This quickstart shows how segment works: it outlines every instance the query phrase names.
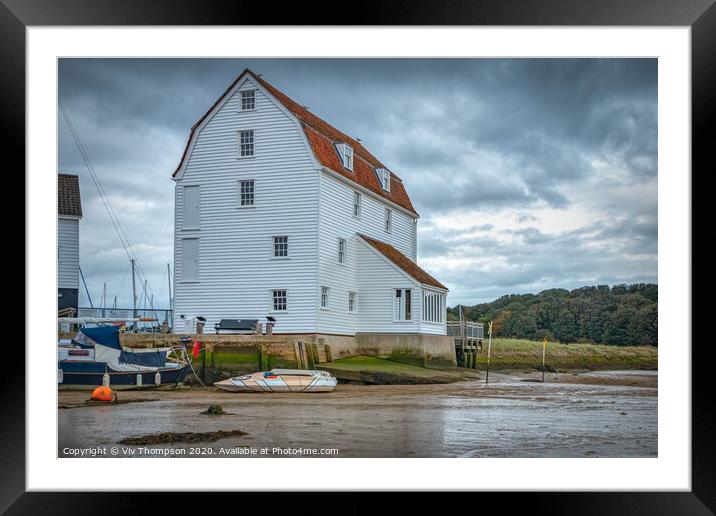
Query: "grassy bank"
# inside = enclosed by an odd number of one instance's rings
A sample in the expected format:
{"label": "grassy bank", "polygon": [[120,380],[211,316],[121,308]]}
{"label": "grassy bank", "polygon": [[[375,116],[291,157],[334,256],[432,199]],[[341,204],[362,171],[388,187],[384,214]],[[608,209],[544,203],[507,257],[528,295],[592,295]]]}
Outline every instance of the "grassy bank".
{"label": "grassy bank", "polygon": [[[654,346],[624,346],[589,344],[564,344],[548,343],[546,351],[545,362],[548,369],[559,370],[605,370],[636,369],[658,369],[658,348]],[[541,363],[543,342],[515,339],[493,338],[490,365],[491,369],[505,369],[538,367]],[[487,362],[487,341],[483,350],[477,357],[478,369],[485,369]]]}
{"label": "grassy bank", "polygon": [[340,380],[372,384],[426,384],[449,383],[477,377],[477,373],[457,369],[447,370],[429,369],[385,359],[369,356],[355,356],[328,363],[320,363],[319,368],[329,371]]}

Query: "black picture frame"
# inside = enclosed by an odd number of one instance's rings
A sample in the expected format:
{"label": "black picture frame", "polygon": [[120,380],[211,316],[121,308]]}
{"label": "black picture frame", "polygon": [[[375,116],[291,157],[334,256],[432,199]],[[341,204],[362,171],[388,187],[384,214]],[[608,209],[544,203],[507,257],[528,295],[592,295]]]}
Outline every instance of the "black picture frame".
{"label": "black picture frame", "polygon": [[[349,14],[352,25],[463,25],[691,26],[692,60],[692,148],[693,167],[706,168],[713,145],[711,128],[716,104],[716,11],[713,0],[529,0],[451,1],[439,4],[416,0],[409,2],[363,2]],[[25,29],[30,26],[137,25],[343,25],[347,21],[335,3],[282,3],[280,9],[271,3],[249,2],[158,0],[0,0],[0,58],[3,72],[0,99],[5,137],[5,152],[15,154],[15,170],[25,165]],[[692,492],[588,493],[522,493],[482,494],[472,500],[474,510],[480,510],[496,497],[510,497],[511,508],[523,504],[533,513],[568,514],[710,514],[716,509],[713,440],[715,419],[711,414],[711,394],[705,380],[710,377],[707,346],[692,346]],[[25,493],[25,357],[17,357],[12,368],[6,367],[0,377],[3,416],[1,425],[0,510],[13,514],[57,514],[134,513],[148,502],[149,494],[126,495],[122,493]],[[368,498],[355,499],[353,509],[372,509]],[[318,502],[295,494],[290,497],[295,502]],[[264,498],[264,504],[276,506],[276,498]],[[691,331],[688,327],[683,332],[690,346]],[[315,17],[317,12],[330,13],[327,17]]]}

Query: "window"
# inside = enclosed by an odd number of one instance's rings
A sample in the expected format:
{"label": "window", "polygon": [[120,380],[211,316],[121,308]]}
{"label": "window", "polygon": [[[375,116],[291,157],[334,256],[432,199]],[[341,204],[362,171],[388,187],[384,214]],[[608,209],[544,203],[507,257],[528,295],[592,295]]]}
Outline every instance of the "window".
{"label": "window", "polygon": [[391,210],[387,208],[385,210],[385,219],[384,223],[385,231],[387,232],[391,232],[392,228],[392,210]]}
{"label": "window", "polygon": [[255,182],[254,180],[240,180],[240,195],[239,204],[241,207],[254,206]]}
{"label": "window", "polygon": [[354,192],[353,207],[353,216],[357,218],[361,217],[360,216],[361,208],[361,194],[358,192]]}
{"label": "window", "polygon": [[425,322],[442,323],[444,319],[445,306],[444,301],[444,297],[441,293],[427,291],[423,290],[423,319]]}
{"label": "window", "polygon": [[199,229],[199,186],[185,186],[183,189],[183,206],[182,225],[183,229]]}
{"label": "window", "polygon": [[411,289],[395,289],[395,308],[394,319],[397,321],[410,321],[412,317],[412,308]]}
{"label": "window", "polygon": [[390,172],[384,168],[377,168],[376,171],[379,181],[384,191],[390,192],[391,180]]}
{"label": "window", "polygon": [[346,258],[346,240],[344,239],[339,239],[338,242],[338,263],[343,264],[345,264]]}
{"label": "window", "polygon": [[239,132],[239,157],[247,157],[254,156],[254,130],[245,130]]}
{"label": "window", "polygon": [[342,143],[337,145],[338,151],[344,167],[349,170],[353,172],[353,150],[348,144]]}
{"label": "window", "polygon": [[285,311],[287,310],[287,292],[284,288],[279,290],[272,290],[272,311],[276,312]]}
{"label": "window", "polygon": [[198,251],[198,238],[188,238],[182,240],[182,281],[187,282],[198,281],[199,260]]}
{"label": "window", "polygon": [[277,258],[288,257],[288,236],[273,236],[273,256]]}
{"label": "window", "polygon": [[251,110],[255,110],[255,90],[247,90],[245,91],[241,91],[241,111]]}
{"label": "window", "polygon": [[321,294],[320,305],[322,309],[327,309],[328,307],[328,300],[329,288],[322,285],[321,290]]}
{"label": "window", "polygon": [[356,292],[348,292],[348,312],[352,312],[351,313],[355,312]]}

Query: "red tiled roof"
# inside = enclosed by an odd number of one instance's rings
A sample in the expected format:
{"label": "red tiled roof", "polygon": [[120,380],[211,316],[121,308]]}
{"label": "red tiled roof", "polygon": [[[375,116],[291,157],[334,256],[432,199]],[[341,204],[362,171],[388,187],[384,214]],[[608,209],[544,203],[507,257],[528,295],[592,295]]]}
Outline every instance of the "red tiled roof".
{"label": "red tiled roof", "polygon": [[422,284],[433,286],[442,289],[448,290],[446,287],[390,244],[374,239],[362,234],[358,235],[382,254],[398,267],[410,276],[418,281]]}
{"label": "red tiled roof", "polygon": [[[295,116],[299,119],[308,141],[319,163],[354,182],[417,215],[408,195],[400,178],[391,172],[391,192],[384,191],[376,175],[375,168],[387,168],[360,143],[323,120],[281,92],[249,69],[245,69],[242,73],[192,128],[181,159],[173,175],[177,173],[187,156],[189,145],[196,129],[214,108],[233,88],[245,74],[249,74]],[[346,143],[352,147],[354,155],[353,171],[346,169],[343,165],[335,147],[334,143]]]}

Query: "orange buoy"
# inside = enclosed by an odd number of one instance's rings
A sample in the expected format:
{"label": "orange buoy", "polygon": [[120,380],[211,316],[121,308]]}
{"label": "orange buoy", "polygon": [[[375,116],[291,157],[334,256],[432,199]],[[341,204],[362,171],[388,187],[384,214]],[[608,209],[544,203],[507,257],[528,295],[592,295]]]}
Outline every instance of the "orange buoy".
{"label": "orange buoy", "polygon": [[92,400],[105,401],[112,401],[114,392],[108,387],[103,386],[99,386],[92,392],[91,397]]}

